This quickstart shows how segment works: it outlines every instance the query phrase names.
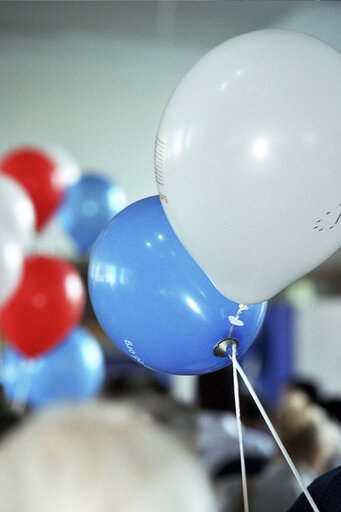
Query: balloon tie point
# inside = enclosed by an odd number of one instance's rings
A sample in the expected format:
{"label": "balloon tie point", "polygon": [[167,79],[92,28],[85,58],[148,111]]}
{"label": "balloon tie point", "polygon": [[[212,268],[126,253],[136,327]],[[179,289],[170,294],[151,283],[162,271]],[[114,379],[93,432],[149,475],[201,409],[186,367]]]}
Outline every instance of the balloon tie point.
{"label": "balloon tie point", "polygon": [[233,345],[237,349],[239,345],[239,341],[237,338],[229,337],[221,340],[215,345],[214,350],[214,355],[222,358],[227,357],[232,355]]}
{"label": "balloon tie point", "polygon": [[249,306],[241,304],[239,304],[238,310],[235,316],[232,315],[228,316],[228,319],[231,324],[230,333],[229,331],[229,336],[230,338],[234,327],[235,326],[243,326],[244,324],[244,322],[239,318],[241,314],[245,311],[249,309]]}
{"label": "balloon tie point", "polygon": [[239,304],[238,310],[235,316],[231,315],[227,317],[231,325],[229,332],[227,337],[219,341],[215,346],[213,350],[215,356],[220,357],[224,357],[231,356],[232,354],[233,345],[235,345],[236,353],[239,345],[239,340],[233,337],[232,334],[234,327],[237,326],[241,327],[244,326],[244,322],[239,319],[240,315],[245,311],[249,309],[249,306],[243,304]]}

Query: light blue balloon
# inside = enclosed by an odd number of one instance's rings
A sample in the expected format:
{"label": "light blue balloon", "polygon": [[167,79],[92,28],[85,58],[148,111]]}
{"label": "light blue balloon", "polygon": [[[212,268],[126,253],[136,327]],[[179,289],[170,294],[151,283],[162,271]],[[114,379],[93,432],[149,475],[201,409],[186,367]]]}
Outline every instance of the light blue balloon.
{"label": "light blue balloon", "polygon": [[[136,361],[153,369],[172,374],[200,374],[217,370],[229,364],[229,359],[217,357],[214,353],[214,348],[219,341],[228,336],[231,324],[228,317],[237,313],[238,305],[221,295],[183,247],[170,226],[162,208],[159,197],[153,196],[134,203],[118,214],[101,233],[93,247],[89,267],[89,290],[93,308],[100,323],[111,340],[126,354]],[[266,312],[266,303],[252,305],[241,316],[244,325],[234,327],[233,336],[239,340],[238,355],[243,354],[254,340],[260,328]]]}
{"label": "light blue balloon", "polygon": [[39,358],[27,359],[10,347],[6,348],[3,354],[3,375],[2,380],[5,393],[9,399],[27,403],[33,407],[45,407],[58,402],[78,402],[96,395],[100,390],[103,384],[105,376],[105,366],[103,353],[97,341],[89,331],[82,327],[77,327],[58,347]]}
{"label": "light blue balloon", "polygon": [[126,204],[126,197],[124,192],[121,187],[98,174],[87,174],[67,190],[62,204],[58,212],[57,217],[62,227],[74,242],[78,250],[82,254],[86,254],[90,249],[102,229]]}

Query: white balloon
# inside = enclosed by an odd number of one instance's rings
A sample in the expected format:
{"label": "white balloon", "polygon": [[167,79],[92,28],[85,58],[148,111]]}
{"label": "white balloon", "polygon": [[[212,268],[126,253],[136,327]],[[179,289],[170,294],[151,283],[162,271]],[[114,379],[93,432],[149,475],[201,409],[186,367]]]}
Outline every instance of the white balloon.
{"label": "white balloon", "polygon": [[219,290],[231,300],[242,303],[256,303],[270,298],[286,286],[318,265],[339,247],[341,222],[341,56],[336,50],[314,38],[300,33],[275,30],[266,30],[243,35],[226,42],[209,52],[192,68],[179,85],[166,107],[159,127],[155,149],[155,171],[160,197],[169,220],[181,241]]}
{"label": "white balloon", "polygon": [[0,225],[7,230],[10,234],[23,248],[27,248],[30,243],[35,232],[35,212],[33,204],[30,198],[21,185],[11,178],[4,174],[0,174]]}
{"label": "white balloon", "polygon": [[80,167],[78,163],[68,151],[62,147],[54,144],[45,144],[41,149],[47,153],[58,165],[59,179],[63,187],[67,187],[71,186],[79,180],[81,175],[81,171]]}
{"label": "white balloon", "polygon": [[9,300],[19,284],[22,275],[23,255],[22,248],[18,242],[6,230],[0,229],[0,306],[4,304],[8,300]]}

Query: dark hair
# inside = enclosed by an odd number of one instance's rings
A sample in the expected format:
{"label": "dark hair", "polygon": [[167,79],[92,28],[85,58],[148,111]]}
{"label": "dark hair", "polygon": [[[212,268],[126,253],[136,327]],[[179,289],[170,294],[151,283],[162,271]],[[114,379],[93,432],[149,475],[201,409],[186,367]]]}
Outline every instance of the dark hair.
{"label": "dark hair", "polygon": [[24,416],[18,413],[12,410],[6,399],[2,386],[0,386],[0,438],[7,434],[12,428],[20,424]]}
{"label": "dark hair", "polygon": [[332,398],[334,399],[325,400],[320,402],[321,408],[322,406],[331,418],[340,422],[341,422],[341,399],[337,398]]}
{"label": "dark hair", "polygon": [[244,423],[247,419],[249,423],[250,422],[255,423],[262,420],[262,416],[259,410],[252,397],[248,394],[240,393],[240,404],[241,418]]}
{"label": "dark hair", "polygon": [[296,390],[301,391],[308,397],[310,401],[315,403],[319,403],[319,391],[316,384],[312,381],[307,379],[308,380],[302,379],[292,379],[288,384],[288,388]]}
{"label": "dark hair", "polygon": [[203,409],[216,410],[221,411],[234,410],[233,380],[232,367],[230,366],[212,373],[200,375],[198,380],[197,395],[198,406]]}

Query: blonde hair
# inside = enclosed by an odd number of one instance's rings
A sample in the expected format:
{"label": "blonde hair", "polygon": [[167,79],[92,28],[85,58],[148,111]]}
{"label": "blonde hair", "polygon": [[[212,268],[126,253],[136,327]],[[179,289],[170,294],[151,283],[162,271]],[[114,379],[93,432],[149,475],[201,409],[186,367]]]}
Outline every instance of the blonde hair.
{"label": "blonde hair", "polygon": [[149,418],[127,404],[110,405],[103,403],[93,403],[88,405],[51,411],[35,418],[8,438],[0,450],[0,512],[124,512],[211,512],[213,503],[211,489],[204,473],[191,454],[184,449],[181,444]]}
{"label": "blonde hair", "polygon": [[304,393],[296,391],[292,391],[287,394],[278,418],[278,426],[279,434],[284,444],[295,463],[305,463],[311,466],[318,474],[327,469],[329,464],[338,454],[340,447],[340,438],[338,429],[327,416],[323,409],[317,405],[310,402],[308,398]]}

